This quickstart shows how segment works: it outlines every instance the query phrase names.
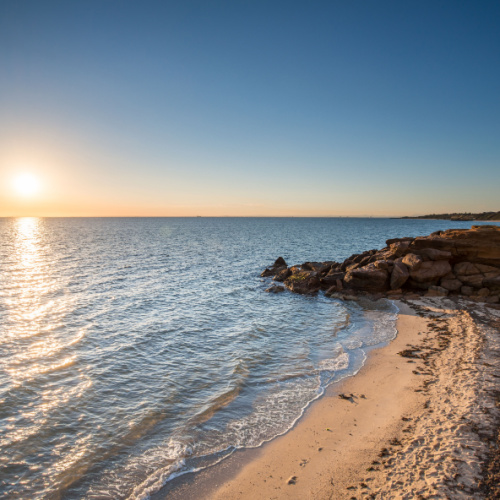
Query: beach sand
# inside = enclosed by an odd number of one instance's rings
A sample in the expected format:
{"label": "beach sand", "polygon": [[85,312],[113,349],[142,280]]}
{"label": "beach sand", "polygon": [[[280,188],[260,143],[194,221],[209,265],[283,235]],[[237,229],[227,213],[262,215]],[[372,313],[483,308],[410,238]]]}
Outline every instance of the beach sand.
{"label": "beach sand", "polygon": [[[400,310],[397,322],[398,336],[386,346],[371,351],[365,365],[358,374],[330,387],[322,398],[313,403],[302,419],[287,433],[260,448],[206,471],[192,483],[186,480],[182,486],[171,491],[167,498],[256,499],[282,499],[437,498],[487,498],[488,484],[483,483],[484,469],[498,434],[499,408],[500,311],[476,303],[435,298],[408,302],[396,302]],[[491,470],[492,484],[497,483]],[[498,491],[488,498],[497,498]]]}

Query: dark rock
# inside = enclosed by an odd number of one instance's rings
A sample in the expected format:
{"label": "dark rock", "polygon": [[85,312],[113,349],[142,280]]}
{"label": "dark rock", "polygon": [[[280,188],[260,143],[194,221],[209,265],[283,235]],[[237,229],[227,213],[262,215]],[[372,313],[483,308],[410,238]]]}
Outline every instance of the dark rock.
{"label": "dark rock", "polygon": [[388,289],[389,281],[389,276],[387,271],[382,269],[377,269],[373,264],[369,264],[368,266],[350,271],[345,276],[344,281],[348,287],[359,290],[376,291],[384,291]]}
{"label": "dark rock", "polygon": [[[426,237],[411,238],[400,238],[387,240],[387,246],[379,250],[375,249],[352,255],[342,263],[330,261],[322,262],[306,262],[300,266],[287,267],[282,257],[276,260],[273,266],[263,271],[262,276],[274,276],[276,281],[284,281],[285,286],[295,293],[315,293],[321,286],[329,295],[347,297],[354,292],[357,296],[385,293],[391,298],[397,297],[403,293],[405,298],[419,296],[426,291],[428,296],[444,296],[449,292],[459,292],[476,300],[494,301],[500,292],[500,228],[496,226],[474,226],[471,230],[463,229],[452,229],[444,231],[437,231]],[[408,289],[414,292],[408,294]]]}
{"label": "dark rock", "polygon": [[486,288],[482,288],[475,293],[474,295],[478,297],[486,297],[490,295],[490,291],[489,289],[485,287]]}
{"label": "dark rock", "polygon": [[337,280],[343,280],[345,274],[344,272],[330,271],[328,274],[320,279],[321,285],[325,287],[329,287],[337,284]]}
{"label": "dark rock", "polygon": [[283,258],[284,257],[278,257],[275,262],[274,261],[273,267],[277,268],[278,267],[287,267],[287,263],[286,262]]}
{"label": "dark rock", "polygon": [[409,288],[413,290],[413,291],[418,290],[427,290],[430,286],[434,286],[439,284],[439,279],[431,280],[433,281],[419,282],[414,280],[410,277],[405,284],[405,288]]}
{"label": "dark rock", "polygon": [[294,273],[286,279],[284,283],[287,288],[291,291],[295,293],[302,294],[311,294],[315,293],[319,290],[320,286],[320,282],[315,272],[309,271],[300,271],[295,273]]}
{"label": "dark rock", "polygon": [[488,288],[495,291],[500,291],[500,276],[495,276],[497,277],[493,277],[485,278],[483,280],[483,285]]}
{"label": "dark rock", "polygon": [[265,290],[266,292],[271,293],[278,293],[283,292],[285,291],[285,287],[278,285],[273,285],[271,286]]}
{"label": "dark rock", "polygon": [[423,259],[419,256],[415,254],[411,253],[409,253],[403,257],[402,262],[410,271],[417,270],[421,265],[423,261]]}
{"label": "dark rock", "polygon": [[432,248],[425,248],[421,250],[420,249],[419,254],[424,256],[425,257],[429,260],[435,261],[440,260],[449,260],[453,257],[452,256],[451,252],[447,251],[440,250]]}
{"label": "dark rock", "polygon": [[403,263],[399,262],[395,262],[391,275],[390,282],[390,286],[392,290],[398,289],[405,284],[409,277],[409,272],[407,267]]}
{"label": "dark rock", "polygon": [[312,271],[319,272],[325,268],[324,264],[320,262],[305,262],[300,266],[302,270]]}
{"label": "dark rock", "polygon": [[430,286],[425,296],[428,297],[443,297],[448,295],[448,290],[442,287],[438,286]]}
{"label": "dark rock", "polygon": [[483,282],[484,278],[482,274],[478,274],[464,275],[458,274],[456,277],[466,285],[471,286],[476,288],[480,288],[483,286]]}
{"label": "dark rock", "polygon": [[286,268],[278,272],[273,278],[275,281],[282,282],[292,274],[292,272],[290,269]]}
{"label": "dark rock", "polygon": [[383,260],[378,260],[374,262],[373,263],[374,267],[378,269],[387,270],[389,269],[389,265],[387,261]]}
{"label": "dark rock", "polygon": [[451,265],[446,261],[439,260],[437,261],[432,261],[422,262],[420,266],[416,269],[410,270],[410,275],[413,280],[420,283],[425,282],[431,282],[440,278],[447,274],[451,271]]}
{"label": "dark rock", "polygon": [[274,276],[275,275],[287,267],[287,265],[285,261],[282,257],[279,257],[270,268],[266,268],[261,274],[262,277]]}
{"label": "dark rock", "polygon": [[464,276],[478,274],[480,273],[479,269],[473,264],[469,262],[460,262],[455,265],[453,270],[454,270],[455,275],[460,275]]}
{"label": "dark rock", "polygon": [[458,291],[460,290],[463,284],[460,280],[456,279],[445,279],[445,277],[441,279],[441,286],[449,291],[453,292]]}

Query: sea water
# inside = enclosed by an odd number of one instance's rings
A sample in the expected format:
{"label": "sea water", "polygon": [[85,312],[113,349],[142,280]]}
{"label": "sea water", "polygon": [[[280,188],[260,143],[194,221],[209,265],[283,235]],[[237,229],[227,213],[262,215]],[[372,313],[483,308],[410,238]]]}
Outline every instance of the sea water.
{"label": "sea water", "polygon": [[312,297],[264,293],[270,282],[259,274],[280,255],[291,265],[306,261],[343,260],[351,254],[384,246],[387,238],[424,235],[439,229],[471,226],[468,222],[378,219],[320,218],[8,218],[0,219],[0,495],[7,498],[146,498],[173,477],[208,467],[242,448],[255,447],[287,431],[329,384],[356,373],[365,361],[367,349],[395,338],[396,307],[388,300],[372,305],[326,298],[322,293]]}

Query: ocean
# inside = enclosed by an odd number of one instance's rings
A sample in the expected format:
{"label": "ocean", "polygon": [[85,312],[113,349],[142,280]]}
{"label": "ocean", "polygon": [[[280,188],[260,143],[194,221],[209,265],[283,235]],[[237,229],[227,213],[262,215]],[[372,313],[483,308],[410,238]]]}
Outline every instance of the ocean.
{"label": "ocean", "polygon": [[120,499],[145,499],[179,474],[192,474],[230,456],[235,450],[256,447],[291,428],[307,407],[332,383],[358,372],[371,348],[394,339],[397,307],[388,300],[373,305],[326,298],[322,293],[315,297],[264,293],[271,280],[259,274],[280,255],[291,265],[307,261],[342,260],[354,253],[384,246],[387,238],[425,235],[442,228],[470,228],[472,222],[354,218],[201,218],[0,218],[0,495],[5,498]]}

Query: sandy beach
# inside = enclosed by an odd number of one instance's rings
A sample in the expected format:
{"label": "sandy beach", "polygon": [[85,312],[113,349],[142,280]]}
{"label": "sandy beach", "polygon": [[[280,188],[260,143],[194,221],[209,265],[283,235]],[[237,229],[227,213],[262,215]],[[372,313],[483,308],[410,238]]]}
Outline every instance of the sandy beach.
{"label": "sandy beach", "polygon": [[[397,338],[389,344],[371,352],[365,365],[357,375],[329,388],[325,396],[313,404],[306,414],[291,431],[267,444],[245,460],[214,468],[196,481],[171,490],[172,498],[253,499],[451,498],[496,498],[494,456],[500,410],[498,400],[500,310],[455,299],[428,299],[397,303],[399,309]],[[489,483],[486,471],[489,464]]]}

